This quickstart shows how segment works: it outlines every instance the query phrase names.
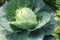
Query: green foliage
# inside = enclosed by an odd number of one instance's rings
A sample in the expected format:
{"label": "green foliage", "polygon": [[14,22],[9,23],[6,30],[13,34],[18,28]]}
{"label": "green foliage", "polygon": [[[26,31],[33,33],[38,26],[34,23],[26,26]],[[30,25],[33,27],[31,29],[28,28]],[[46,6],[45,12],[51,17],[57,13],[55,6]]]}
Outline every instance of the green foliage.
{"label": "green foliage", "polygon": [[56,37],[56,40],[60,40],[60,10],[55,11],[57,12],[56,15],[55,19],[56,19],[58,23],[57,27],[56,27],[53,35]]}
{"label": "green foliage", "polygon": [[55,40],[60,40],[60,33],[56,33],[52,35],[57,39]]}
{"label": "green foliage", "polygon": [[59,10],[60,8],[60,0],[56,0],[56,5],[58,8]]}
{"label": "green foliage", "polygon": [[[46,35],[51,35],[53,32],[57,24],[57,22],[54,20],[54,16],[53,15],[55,12],[49,6],[45,4],[43,0],[12,0],[6,4],[3,8],[6,8],[6,9],[4,9],[5,12],[4,13],[5,13],[5,15],[3,15],[3,13],[2,13],[3,16],[0,16],[0,25],[3,26],[4,29],[7,29],[5,31],[7,31],[5,34],[3,34],[4,37],[6,37],[6,38],[3,38],[3,40],[7,39],[6,40],[45,40],[44,38],[45,38]],[[52,39],[51,40],[54,40],[55,38],[52,37]],[[18,2],[16,3],[16,2]],[[3,20],[2,20],[3,19]],[[4,30],[3,30],[4,31]],[[1,35],[2,36],[2,35]],[[49,40],[49,39],[48,40]]]}

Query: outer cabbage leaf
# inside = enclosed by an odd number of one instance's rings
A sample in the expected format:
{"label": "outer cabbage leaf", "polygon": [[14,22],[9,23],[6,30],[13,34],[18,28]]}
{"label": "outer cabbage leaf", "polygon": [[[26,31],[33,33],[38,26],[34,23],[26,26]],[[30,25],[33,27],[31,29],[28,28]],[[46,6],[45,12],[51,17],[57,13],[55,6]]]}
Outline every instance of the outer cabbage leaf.
{"label": "outer cabbage leaf", "polygon": [[44,32],[45,30],[45,34],[48,35],[52,34],[57,25],[57,22],[52,18],[50,21],[41,28]]}
{"label": "outer cabbage leaf", "polygon": [[6,35],[0,34],[0,40],[7,40],[5,36]]}
{"label": "outer cabbage leaf", "polygon": [[5,29],[11,32],[12,32],[12,30],[10,26],[9,21],[6,20],[5,16],[6,14],[4,10],[5,10],[5,7],[7,3],[6,3],[1,7],[0,8],[0,26],[1,26]]}
{"label": "outer cabbage leaf", "polygon": [[0,40],[7,40],[6,35],[8,34],[6,29],[1,26],[0,27]]}
{"label": "outer cabbage leaf", "polygon": [[28,40],[28,33],[26,32],[17,32],[19,33],[15,33],[8,35],[7,34],[7,39],[10,40]]}
{"label": "outer cabbage leaf", "polygon": [[3,5],[1,8],[0,6],[0,17],[3,17],[5,14],[3,6],[4,7]]}
{"label": "outer cabbage leaf", "polygon": [[43,39],[45,35],[44,31],[40,30],[42,29],[38,29],[36,30],[31,32],[29,36],[29,40],[43,40]]}
{"label": "outer cabbage leaf", "polygon": [[1,26],[7,30],[11,32],[13,32],[13,31],[10,26],[10,23],[5,19],[7,18],[1,17],[0,20],[0,26]]}
{"label": "outer cabbage leaf", "polygon": [[45,5],[43,1],[44,0],[30,0],[33,7],[32,11],[33,10],[35,12],[39,10]]}
{"label": "outer cabbage leaf", "polygon": [[34,30],[35,30],[42,27],[47,23],[48,23],[53,15],[54,12],[49,6],[45,5],[45,6],[41,8],[41,9],[36,12],[38,24]]}
{"label": "outer cabbage leaf", "polygon": [[55,37],[51,35],[48,35],[44,37],[44,40],[56,40],[56,38]]}
{"label": "outer cabbage leaf", "polygon": [[54,14],[56,12],[52,11],[54,10],[49,7],[51,6],[45,5],[39,10],[42,11],[50,12],[47,14]]}

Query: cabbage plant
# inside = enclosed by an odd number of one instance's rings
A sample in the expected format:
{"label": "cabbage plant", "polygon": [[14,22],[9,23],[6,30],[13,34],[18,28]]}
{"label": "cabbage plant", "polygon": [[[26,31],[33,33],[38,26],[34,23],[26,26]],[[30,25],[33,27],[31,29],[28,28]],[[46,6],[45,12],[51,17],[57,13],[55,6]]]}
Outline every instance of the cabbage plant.
{"label": "cabbage plant", "polygon": [[55,40],[55,38],[51,36],[47,39],[46,37],[48,34],[48,36],[52,34],[57,24],[57,23],[54,19],[54,15],[53,14],[55,13],[49,6],[45,4],[43,0],[11,0],[4,5],[2,7],[0,10],[2,9],[0,17],[0,27],[1,27],[0,31],[1,37],[0,35],[0,40]]}

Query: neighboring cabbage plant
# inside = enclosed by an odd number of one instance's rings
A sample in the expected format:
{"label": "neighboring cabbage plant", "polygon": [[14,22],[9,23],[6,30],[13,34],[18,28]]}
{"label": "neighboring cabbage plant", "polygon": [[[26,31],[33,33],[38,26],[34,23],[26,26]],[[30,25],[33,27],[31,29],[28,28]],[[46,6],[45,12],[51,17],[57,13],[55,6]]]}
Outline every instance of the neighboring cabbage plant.
{"label": "neighboring cabbage plant", "polygon": [[[55,40],[55,38],[50,36],[49,38],[51,39],[47,39],[46,36],[47,34],[48,36],[52,34],[57,24],[57,23],[54,19],[54,15],[52,14],[56,13],[47,5],[42,1],[44,0],[10,0],[10,2],[6,3],[7,4],[2,7],[3,11],[2,9],[3,12],[1,12],[0,19],[0,26],[4,29],[0,29],[1,30],[2,30],[0,33],[1,35],[0,40]],[[3,30],[3,35],[2,33]],[[0,8],[0,10],[1,10],[1,9]],[[3,37],[2,38],[2,36],[3,36]]]}

